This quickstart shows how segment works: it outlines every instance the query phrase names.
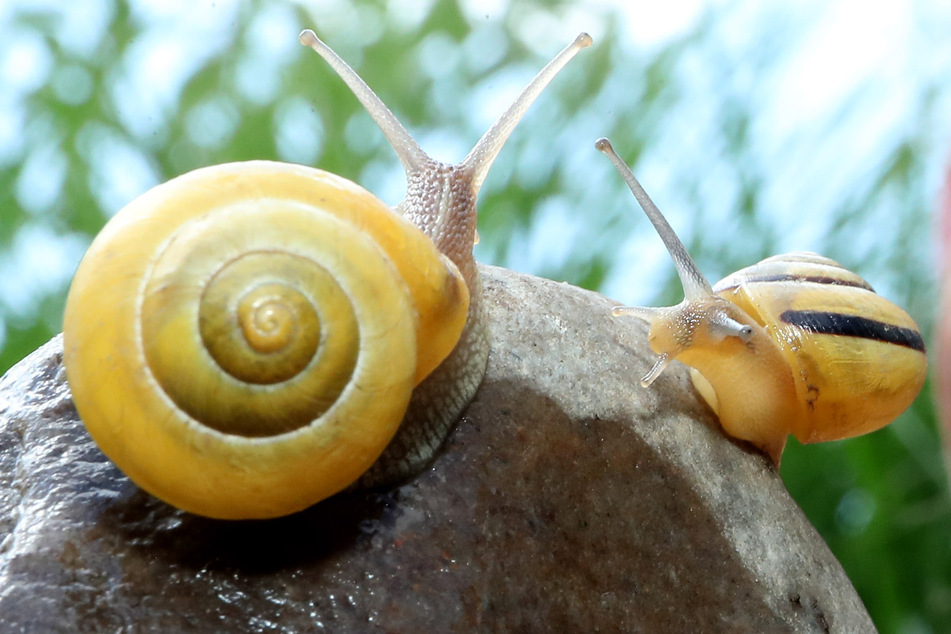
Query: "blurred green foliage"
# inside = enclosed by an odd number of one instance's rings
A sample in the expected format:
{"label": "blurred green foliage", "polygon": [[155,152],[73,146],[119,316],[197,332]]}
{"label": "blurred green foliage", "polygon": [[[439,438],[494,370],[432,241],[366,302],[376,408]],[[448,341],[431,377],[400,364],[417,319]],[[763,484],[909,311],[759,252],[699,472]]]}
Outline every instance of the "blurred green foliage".
{"label": "blurred green foliage", "polygon": [[[712,279],[777,251],[819,250],[867,276],[879,290],[908,308],[931,340],[935,290],[930,220],[949,144],[951,59],[948,15],[925,2],[883,17],[870,10],[854,21],[847,3],[807,3],[797,8],[749,2],[711,7],[650,40],[635,41],[651,16],[618,17],[605,3],[510,1],[486,10],[463,0],[420,2],[131,2],[85,0],[77,4],[13,2],[0,17],[0,372],[5,370],[59,330],[67,283],[85,245],[120,206],[150,186],[196,167],[235,160],[268,159],[312,163],[351,179],[395,203],[402,196],[400,166],[358,103],[320,59],[295,43],[299,28],[312,26],[353,65],[435,157],[458,161],[533,74],[581,28],[592,30],[596,45],[579,56],[532,108],[499,158],[480,197],[478,259],[597,289],[628,303],[676,303],[680,292],[667,256],[612,168],[593,149],[594,138],[609,134]],[[928,385],[914,407],[892,426],[864,438],[803,448],[790,441],[782,473],[789,490],[840,559],[882,632],[951,632],[951,504]]]}

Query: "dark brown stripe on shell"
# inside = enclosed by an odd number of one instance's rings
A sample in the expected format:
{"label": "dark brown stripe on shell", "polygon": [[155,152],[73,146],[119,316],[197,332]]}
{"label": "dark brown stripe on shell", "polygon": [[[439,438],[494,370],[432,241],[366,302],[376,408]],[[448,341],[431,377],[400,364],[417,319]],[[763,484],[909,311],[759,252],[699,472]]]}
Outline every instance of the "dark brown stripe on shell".
{"label": "dark brown stripe on shell", "polygon": [[862,338],[906,347],[925,353],[925,345],[920,332],[914,329],[897,326],[876,320],[854,315],[823,311],[787,310],[780,315],[780,321],[814,333]]}
{"label": "dark brown stripe on shell", "polygon": [[[846,279],[829,276],[810,276],[791,274],[775,274],[771,275],[749,276],[744,278],[743,283],[748,283],[793,282],[807,282],[811,283],[862,288],[869,291],[874,292],[873,287],[864,280],[857,277]],[[724,288],[734,288],[738,285],[732,285]],[[719,287],[718,290],[724,290]]]}

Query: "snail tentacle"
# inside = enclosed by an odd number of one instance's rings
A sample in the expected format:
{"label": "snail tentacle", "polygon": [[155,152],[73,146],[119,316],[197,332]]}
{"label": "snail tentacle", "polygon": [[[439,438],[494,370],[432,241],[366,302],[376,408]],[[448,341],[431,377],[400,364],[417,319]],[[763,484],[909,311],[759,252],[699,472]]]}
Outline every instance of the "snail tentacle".
{"label": "snail tentacle", "polygon": [[686,298],[690,300],[714,296],[711,285],[702,273],[680,239],[626,164],[619,156],[608,139],[602,137],[595,142],[596,148],[608,157],[624,180],[663,241],[674,263],[683,286]]}
{"label": "snail tentacle", "polygon": [[479,190],[493,162],[512,131],[536,98],[552,80],[580,50],[592,44],[592,38],[586,33],[580,33],[571,44],[567,46],[540,71],[506,111],[490,128],[476,144],[459,166],[473,170],[471,180],[474,190]]}
{"label": "snail tentacle", "polygon": [[348,86],[383,132],[389,142],[394,149],[407,172],[419,169],[428,161],[428,157],[402,124],[390,110],[357,73],[310,29],[304,29],[299,36],[299,40],[302,45],[307,46],[319,54]]}

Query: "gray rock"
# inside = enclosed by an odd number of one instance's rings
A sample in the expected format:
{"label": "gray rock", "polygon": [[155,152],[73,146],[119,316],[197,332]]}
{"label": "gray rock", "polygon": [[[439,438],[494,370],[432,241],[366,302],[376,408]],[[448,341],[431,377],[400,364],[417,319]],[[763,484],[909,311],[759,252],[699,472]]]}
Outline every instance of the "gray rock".
{"label": "gray rock", "polygon": [[182,513],[140,491],[99,453],[79,422],[63,377],[59,336],[12,369],[0,382],[0,617],[5,632],[144,631],[333,632],[604,631],[870,632],[875,629],[843,570],[790,497],[767,458],[724,437],[706,406],[698,403],[683,368],[671,368],[648,390],[635,382],[653,362],[638,322],[610,318],[610,300],[575,287],[483,266],[494,341],[487,379],[439,456],[426,472],[395,490],[343,494],[294,516],[263,522],[220,522]]}

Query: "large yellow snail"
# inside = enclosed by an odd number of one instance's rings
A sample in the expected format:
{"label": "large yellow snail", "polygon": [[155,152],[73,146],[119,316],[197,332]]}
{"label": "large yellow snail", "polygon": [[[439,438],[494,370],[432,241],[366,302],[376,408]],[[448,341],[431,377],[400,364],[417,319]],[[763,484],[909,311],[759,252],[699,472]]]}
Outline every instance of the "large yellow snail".
{"label": "large yellow snail", "polygon": [[806,251],[771,257],[726,277],[712,288],[675,233],[607,139],[599,139],[596,145],[615,165],[667,247],[684,287],[685,299],[679,305],[665,308],[617,307],[614,315],[632,315],[650,323],[649,344],[661,357],[640,383],[648,387],[675,358],[690,366],[695,387],[718,415],[723,429],[731,436],[752,443],[767,453],[778,467],[789,433],[804,443],[843,439],[867,433],[887,425],[910,405],[919,392],[926,374],[925,347],[917,325],[905,311],[875,293],[866,281],[827,258]]}
{"label": "large yellow snail", "polygon": [[94,240],[78,269],[68,297],[64,322],[66,376],[80,417],[103,452],[143,489],[184,510],[217,518],[263,518],[292,514],[359,481],[371,484],[397,481],[425,465],[481,382],[489,353],[480,282],[471,250],[476,237],[476,194],[502,145],[536,96],[590,38],[583,33],[546,66],[459,165],[433,161],[354,71],[308,29],[299,36],[337,71],[382,130],[406,170],[407,195],[395,211],[355,184],[315,168],[264,161],[218,165],[185,174],[147,192],[120,211]]}

